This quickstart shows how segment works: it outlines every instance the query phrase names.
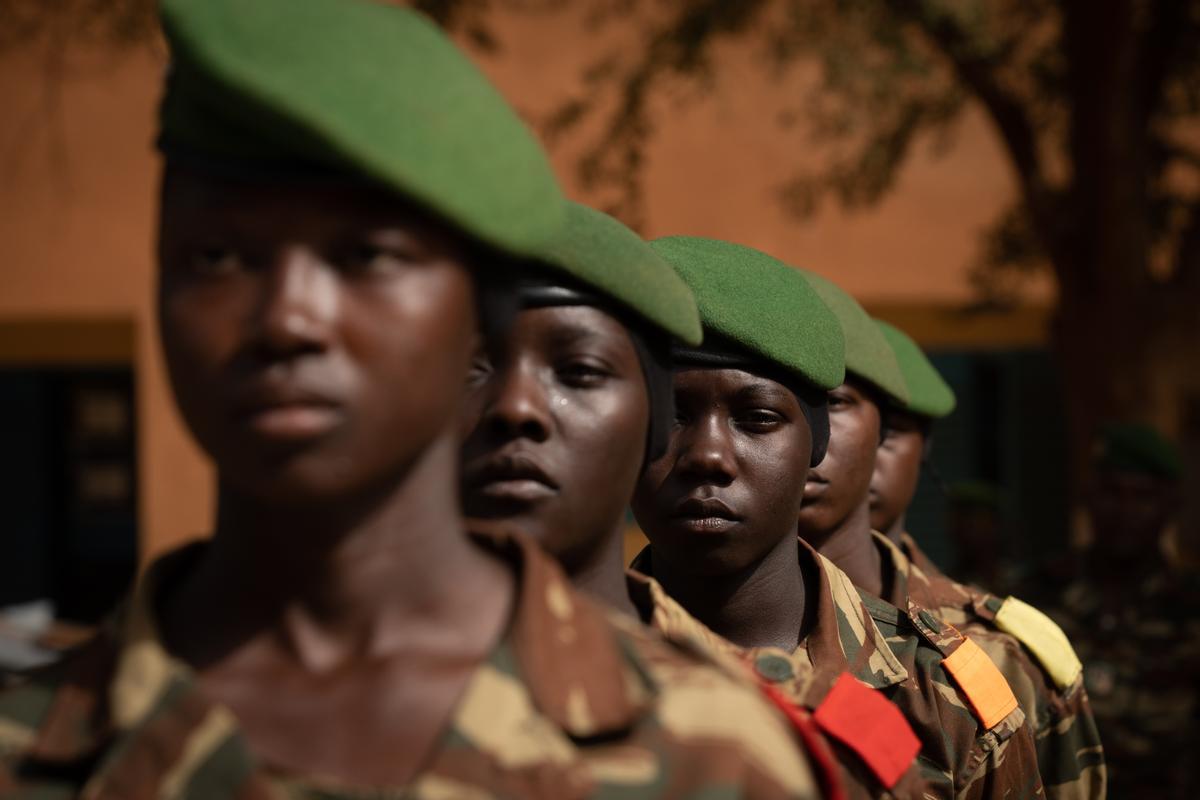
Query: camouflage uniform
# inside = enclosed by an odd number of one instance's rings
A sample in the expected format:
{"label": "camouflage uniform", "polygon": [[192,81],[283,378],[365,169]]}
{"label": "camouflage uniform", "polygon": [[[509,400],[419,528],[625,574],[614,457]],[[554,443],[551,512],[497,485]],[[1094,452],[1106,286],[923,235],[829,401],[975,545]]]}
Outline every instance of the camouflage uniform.
{"label": "camouflage uniform", "polygon": [[[789,698],[820,718],[821,708],[844,672],[875,690],[898,707],[919,739],[920,751],[914,769],[909,769],[891,790],[892,796],[950,798],[1043,797],[1031,733],[1018,707],[987,728],[981,725],[973,714],[966,698],[942,665],[943,652],[904,615],[882,601],[858,590],[840,569],[801,541],[800,554],[807,575],[818,580],[817,608],[809,612],[814,623],[807,637],[793,653],[770,647],[743,649],[727,642],[693,618],[648,578],[653,574],[649,547],[634,562],[630,593],[647,622],[673,640],[696,640],[748,660],[762,679],[778,687]],[[840,741],[837,746],[840,761],[847,766],[846,784],[871,796],[882,796],[883,789],[861,765],[862,743]]]}
{"label": "camouflage uniform", "polygon": [[1109,597],[1085,577],[1069,582],[1054,602],[1047,603],[1045,609],[1064,629],[1085,664],[1083,677],[1099,729],[1104,737],[1109,786],[1113,797],[1194,798],[1200,795],[1200,771],[1195,752],[1200,731],[1200,592],[1169,573],[1166,567],[1139,577],[1131,574],[1125,591]]}
{"label": "camouflage uniform", "polygon": [[[903,549],[876,532],[875,539],[882,555],[884,573],[890,577],[890,589],[885,600],[918,616],[922,608],[970,637],[992,659],[1013,691],[1032,728],[1037,747],[1038,763],[1048,797],[1062,798],[1102,798],[1105,794],[1106,777],[1103,751],[1080,671],[1069,665],[1062,686],[1056,683],[1054,676],[1015,635],[1001,630],[995,618],[1004,602],[978,588],[961,585],[938,570],[907,533],[902,539]],[[1017,634],[1030,638],[1028,632],[1017,628]],[[1072,653],[1063,657],[1077,664]]]}
{"label": "camouflage uniform", "polygon": [[159,562],[133,597],[119,623],[66,662],[31,676],[22,686],[0,693],[0,794],[42,798],[74,797],[132,800],[139,798],[420,798],[755,797],[817,797],[813,775],[782,718],[762,700],[754,686],[660,639],[633,621],[602,610],[575,592],[548,558],[513,536],[486,541],[521,577],[509,632],[472,678],[425,770],[407,787],[364,789],[332,786],[306,775],[282,775],[257,762],[232,713],[202,696],[188,668],[164,652],[151,615],[153,586],[167,565]]}

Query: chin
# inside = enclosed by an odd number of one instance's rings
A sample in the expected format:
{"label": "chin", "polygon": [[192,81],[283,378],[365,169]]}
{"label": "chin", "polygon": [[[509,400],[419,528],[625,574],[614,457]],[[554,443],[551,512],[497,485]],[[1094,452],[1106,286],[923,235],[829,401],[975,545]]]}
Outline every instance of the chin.
{"label": "chin", "polygon": [[747,550],[745,541],[723,536],[707,536],[701,543],[691,539],[686,539],[678,545],[665,552],[661,547],[656,548],[656,553],[663,553],[675,567],[691,575],[716,577],[739,573],[756,564],[765,554]]}

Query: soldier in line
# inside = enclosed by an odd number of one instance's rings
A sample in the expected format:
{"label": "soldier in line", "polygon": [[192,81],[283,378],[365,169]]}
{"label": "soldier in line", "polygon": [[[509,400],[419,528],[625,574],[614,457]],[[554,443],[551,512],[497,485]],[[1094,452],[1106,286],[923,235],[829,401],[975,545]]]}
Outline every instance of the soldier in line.
{"label": "soldier in line", "polygon": [[463,448],[462,495],[467,516],[477,525],[484,520],[504,520],[521,529],[558,561],[576,586],[609,606],[635,615],[627,590],[622,549],[623,517],[643,465],[664,452],[674,417],[668,356],[671,339],[698,345],[702,331],[691,290],[638,235],[607,214],[569,202],[569,220],[561,236],[546,245],[544,260],[562,263],[593,278],[591,286],[530,265],[517,285],[519,311],[510,330],[489,340],[472,369],[469,433]]}
{"label": "soldier in line", "polygon": [[[637,479],[646,461],[664,453],[674,416],[667,344],[673,340],[698,345],[702,334],[694,300],[686,284],[640,237],[607,214],[568,202],[568,222],[526,266],[517,282],[518,312],[509,331],[491,336],[472,367],[462,473],[463,504],[472,530],[519,529],[559,562],[574,585],[597,601],[626,615],[610,614],[620,627],[638,630],[622,557],[623,517]],[[769,712],[762,700],[745,694],[755,683],[742,666],[705,651],[732,674],[734,681],[713,682],[695,711],[715,715],[724,690],[736,716],[727,735],[746,730],[747,749],[774,754],[757,762],[763,786],[756,794],[775,797],[765,789],[773,781],[777,796],[785,796],[789,775],[805,770],[792,764],[803,756],[787,751],[792,734],[785,717]],[[712,667],[695,669],[692,677],[681,664],[674,675],[660,677],[678,685],[697,684]],[[682,740],[680,753],[668,767],[686,768],[687,740]],[[708,737],[721,732],[722,719],[713,716]],[[685,650],[701,650],[697,642],[677,640]],[[545,265],[557,265],[574,277],[547,271]],[[837,778],[824,763],[829,789]],[[723,684],[741,684],[738,695]],[[693,757],[708,747],[697,744]]]}
{"label": "soldier in line", "polygon": [[[626,610],[679,644],[727,655],[733,647],[709,635],[676,604],[653,578],[624,568],[620,551],[622,518],[635,481],[647,463],[665,454],[675,417],[668,353],[655,352],[655,339],[671,333],[683,345],[699,344],[699,321],[694,331],[662,319],[665,307],[645,309],[645,295],[633,287],[655,279],[659,269],[680,280],[657,253],[621,225],[597,212],[576,207],[580,231],[556,256],[574,265],[585,260],[611,271],[628,271],[629,279],[613,282],[615,298],[553,278],[530,279],[520,285],[522,311],[505,340],[488,348],[493,355],[478,367],[475,394],[479,401],[478,420],[464,447],[464,504],[472,516],[509,521],[531,534],[566,567],[576,585],[615,608]],[[805,288],[782,264],[768,263],[769,290],[787,289],[775,302],[812,303],[811,314],[787,316],[799,336],[809,335],[816,356],[834,366],[841,360],[841,340],[836,321]],[[824,768],[827,786],[837,782],[856,797],[874,796],[882,787],[856,756],[832,764],[846,749],[833,753],[813,721],[773,691]],[[868,749],[872,732],[865,726],[841,733]],[[911,787],[906,796],[920,796],[919,783]],[[758,274],[729,277],[753,282]],[[667,291],[674,281],[656,277]]]}
{"label": "soldier in line", "polygon": [[[843,570],[864,593],[890,601],[874,613],[887,637],[912,636],[929,646],[906,654],[919,666],[948,674],[957,690],[945,698],[948,709],[942,728],[917,728],[923,739],[923,752],[955,770],[955,792],[971,791],[971,783],[992,784],[1026,794],[1040,789],[1033,731],[1007,682],[979,645],[917,603],[903,591],[899,577],[873,537],[869,516],[869,489],[877,448],[887,432],[887,414],[894,405],[908,402],[908,388],[891,349],[872,320],[853,298],[822,277],[805,271],[804,275],[839,318],[846,336],[846,381],[829,393],[830,443],[826,459],[810,473],[799,521],[800,536]],[[922,710],[903,706],[912,695],[897,698],[909,718],[920,718]]]}
{"label": "soldier in line", "polygon": [[905,513],[915,493],[921,465],[928,452],[933,419],[949,415],[955,404],[954,394],[916,344],[895,327],[875,321],[894,354],[908,389],[908,401],[888,410],[889,428],[878,448],[871,484],[871,521],[876,530],[877,545],[885,567],[885,599],[903,609],[909,603],[926,608],[970,637],[995,663],[1011,687],[1034,732],[1039,767],[1048,797],[1097,798],[1105,795],[1105,772],[1103,750],[1083,683],[1079,661],[1061,632],[1048,618],[1015,598],[1000,598],[976,586],[962,584],[946,576],[922,552],[905,525]]}
{"label": "soldier in line", "polygon": [[[758,674],[813,717],[838,747],[843,763],[855,762],[873,776],[875,794],[941,797],[1038,796],[1041,790],[1036,765],[1015,730],[981,731],[940,662],[941,653],[883,602],[855,589],[847,575],[795,536],[809,468],[823,464],[831,416],[826,406],[827,393],[845,378],[827,369],[813,349],[822,335],[813,303],[828,307],[798,271],[758,251],[718,241],[672,236],[652,242],[696,292],[706,339],[700,348],[678,348],[674,355],[677,421],[666,456],[648,467],[634,496],[634,512],[652,544],[633,562],[634,569],[656,579],[664,594],[650,597],[657,626],[674,626],[750,660]],[[795,321],[807,323],[809,330],[796,331]]]}
{"label": "soldier in line", "polygon": [[553,562],[515,536],[467,537],[457,492],[463,389],[482,323],[492,325],[511,291],[510,258],[527,259],[566,222],[565,204],[542,151],[504,101],[432,24],[408,10],[344,0],[166,0],[161,11],[173,58],[162,113],[161,145],[166,157],[159,228],[159,310],[162,342],[178,404],[193,434],[216,464],[220,489],[214,537],[157,560],[103,634],[62,663],[0,694],[0,794],[112,799],[329,797],[812,796],[813,778],[786,739],[730,732],[755,723],[752,691],[634,627],[619,625],[573,590]]}
{"label": "soldier in line", "polygon": [[1178,506],[1181,460],[1175,446],[1150,426],[1128,423],[1107,425],[1097,437],[1092,480],[1085,497],[1093,542],[1083,555],[1080,574],[1064,586],[1046,587],[1043,609],[1060,624],[1084,663],[1083,677],[1104,745],[1112,797],[1195,798],[1200,791],[1200,773],[1194,753],[1200,722],[1200,590],[1195,576],[1174,571],[1163,556],[1162,540]]}

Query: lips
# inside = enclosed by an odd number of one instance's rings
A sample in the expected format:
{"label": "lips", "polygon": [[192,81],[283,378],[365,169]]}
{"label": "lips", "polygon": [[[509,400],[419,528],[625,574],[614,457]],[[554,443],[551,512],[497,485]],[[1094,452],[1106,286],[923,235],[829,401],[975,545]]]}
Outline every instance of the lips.
{"label": "lips", "polygon": [[698,497],[689,497],[677,505],[672,515],[677,524],[693,532],[700,533],[714,533],[727,531],[741,522],[742,518],[720,499],[713,497],[702,498]]}
{"label": "lips", "polygon": [[252,435],[260,438],[280,441],[299,442],[323,436],[339,425],[344,418],[344,405],[329,394],[312,389],[296,383],[263,382],[252,385],[235,398],[233,416],[235,421]]}
{"label": "lips", "polygon": [[809,500],[818,497],[826,492],[830,485],[828,481],[819,475],[810,471],[804,489],[804,499]]}
{"label": "lips", "polygon": [[464,473],[464,487],[471,499],[521,505],[530,504],[556,495],[560,487],[532,456],[520,452],[495,455],[466,466]]}

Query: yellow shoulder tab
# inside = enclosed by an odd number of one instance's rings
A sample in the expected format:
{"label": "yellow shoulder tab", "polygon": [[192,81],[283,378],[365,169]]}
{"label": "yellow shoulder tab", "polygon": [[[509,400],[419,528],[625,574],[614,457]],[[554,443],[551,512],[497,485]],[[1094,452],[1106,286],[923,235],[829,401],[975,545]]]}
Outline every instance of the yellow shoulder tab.
{"label": "yellow shoulder tab", "polygon": [[1031,651],[1059,689],[1066,689],[1074,684],[1082,672],[1082,665],[1065,634],[1057,624],[1041,611],[1010,595],[1003,602],[994,620],[997,627],[1016,638]]}
{"label": "yellow shoulder tab", "polygon": [[969,637],[965,637],[957,649],[942,661],[942,665],[955,681],[967,699],[975,716],[984,728],[989,730],[998,724],[1018,707],[1018,703],[1007,681],[986,653]]}

